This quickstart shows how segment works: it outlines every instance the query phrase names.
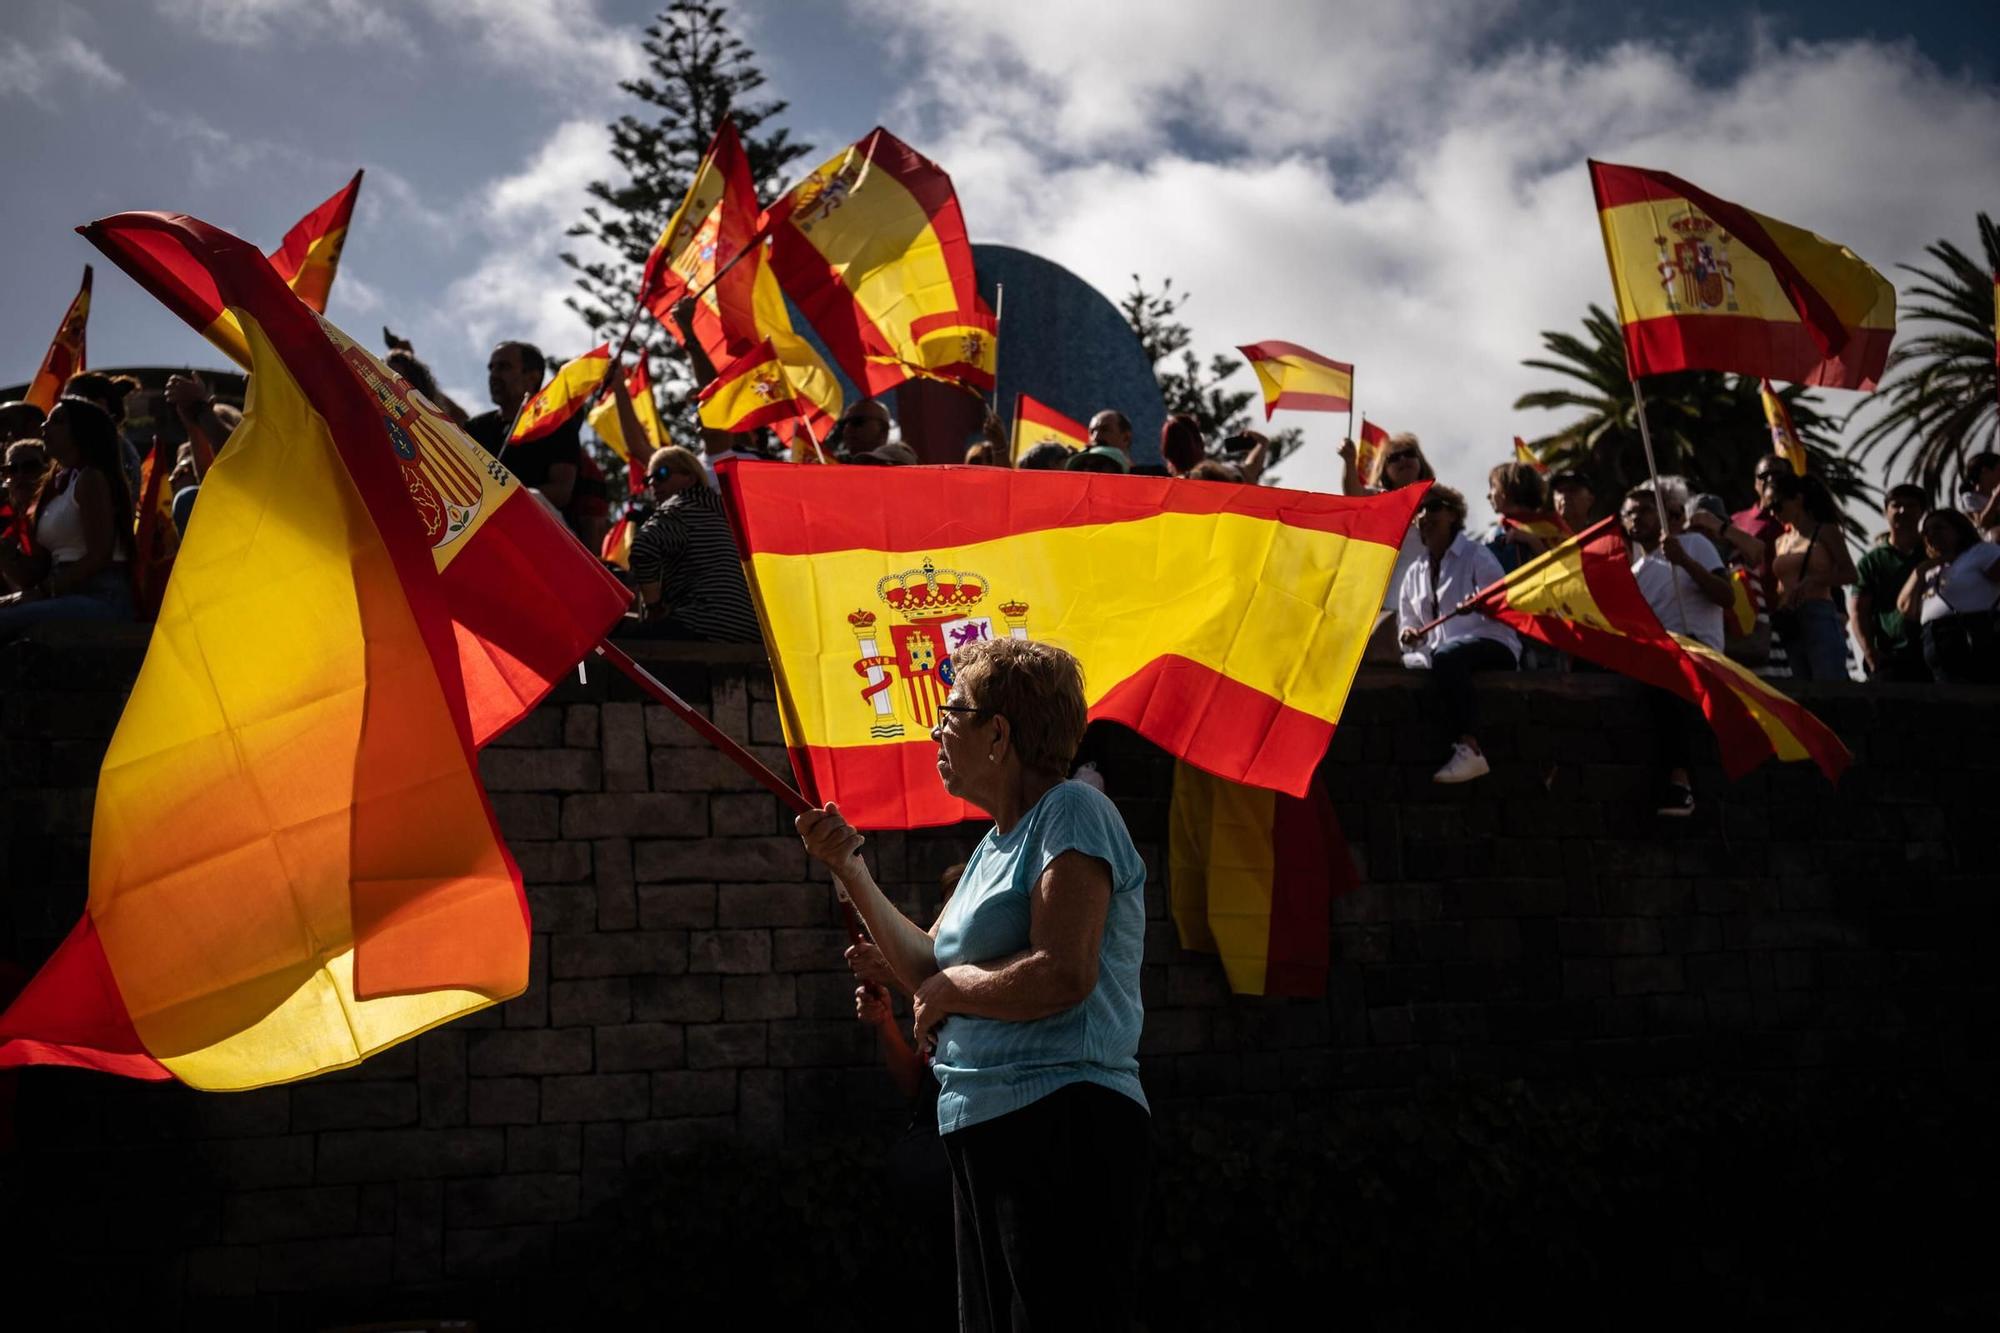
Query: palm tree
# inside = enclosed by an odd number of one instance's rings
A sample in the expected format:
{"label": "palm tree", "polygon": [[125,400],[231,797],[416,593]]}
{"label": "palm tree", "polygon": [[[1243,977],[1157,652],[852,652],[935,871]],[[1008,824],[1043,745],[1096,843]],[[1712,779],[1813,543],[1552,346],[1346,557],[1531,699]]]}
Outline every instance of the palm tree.
{"label": "palm tree", "polygon": [[[1515,409],[1578,410],[1581,415],[1531,445],[1553,468],[1574,467],[1588,471],[1600,496],[1609,501],[1648,476],[1627,364],[1622,327],[1612,315],[1593,303],[1584,321],[1585,336],[1550,330],[1541,334],[1547,357],[1523,360],[1526,366],[1565,377],[1571,384],[1521,395]],[[1772,451],[1757,378],[1705,371],[1688,371],[1648,377],[1642,385],[1658,464],[1663,473],[1685,476],[1693,490],[1717,492],[1735,509],[1753,504],[1752,477],[1756,460]],[[1839,452],[1815,393],[1799,385],[1779,389],[1807,452],[1809,470],[1820,477],[1839,500],[1866,503],[1872,493],[1854,462]]]}
{"label": "palm tree", "polygon": [[1939,268],[1901,267],[1922,281],[1905,293],[1899,317],[1934,327],[1896,346],[1888,361],[1886,381],[1876,395],[1858,404],[1849,420],[1871,410],[1877,415],[1853,441],[1854,456],[1864,458],[1882,446],[1888,449],[1886,468],[1938,495],[1947,472],[1962,470],[1968,457],[1984,449],[2000,449],[2000,385],[1996,385],[1994,280],[2000,272],[2000,230],[1986,213],[1979,213],[1977,223],[1986,266],[1982,268],[1950,241],[1941,239],[1925,249]]}

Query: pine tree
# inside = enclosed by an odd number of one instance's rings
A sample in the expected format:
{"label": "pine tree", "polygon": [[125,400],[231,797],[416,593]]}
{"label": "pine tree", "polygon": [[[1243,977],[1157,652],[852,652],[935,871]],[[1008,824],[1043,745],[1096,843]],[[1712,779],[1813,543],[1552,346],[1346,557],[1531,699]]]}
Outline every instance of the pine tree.
{"label": "pine tree", "polygon": [[[576,273],[580,293],[566,302],[601,340],[618,338],[632,315],[640,277],[649,251],[686,193],[724,111],[735,118],[762,202],[776,194],[786,167],[812,150],[778,127],[758,131],[788,107],[783,100],[754,101],[749,98],[765,81],[748,47],[730,32],[724,5],[703,0],[675,0],[646,28],[642,47],[648,58],[649,72],[619,86],[645,106],[639,113],[621,115],[610,127],[613,156],[628,177],[623,184],[595,181],[587,189],[593,201],[567,235],[595,239],[609,255],[588,261],[571,252],[561,257]],[[692,382],[682,350],[649,316],[641,316],[633,346],[646,348],[655,385],[664,396],[668,422],[680,439],[692,438],[697,427],[688,405]]]}
{"label": "pine tree", "polygon": [[[1163,280],[1158,291],[1148,292],[1138,274],[1133,274],[1133,289],[1119,305],[1155,372],[1168,413],[1192,415],[1200,425],[1212,458],[1229,459],[1220,449],[1222,439],[1252,428],[1252,419],[1246,409],[1259,398],[1258,392],[1228,389],[1225,382],[1245,365],[1241,360],[1225,355],[1213,355],[1205,366],[1191,349],[1192,331],[1176,317],[1190,293],[1174,291],[1171,277]],[[1270,434],[1266,458],[1267,470],[1302,443],[1302,432],[1294,428]]]}

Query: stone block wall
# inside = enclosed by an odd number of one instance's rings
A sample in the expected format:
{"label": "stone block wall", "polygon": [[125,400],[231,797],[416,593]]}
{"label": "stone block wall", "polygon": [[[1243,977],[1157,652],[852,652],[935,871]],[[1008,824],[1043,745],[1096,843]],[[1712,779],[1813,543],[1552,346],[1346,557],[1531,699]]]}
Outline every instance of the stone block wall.
{"label": "stone block wall", "polygon": [[[1804,696],[1856,751],[1858,763],[1836,792],[1807,766],[1769,766],[1735,785],[1704,768],[1695,817],[1664,822],[1649,810],[1647,717],[1636,690],[1610,677],[1532,676],[1482,682],[1492,777],[1457,789],[1429,783],[1443,747],[1424,717],[1420,679],[1371,671],[1360,678],[1323,771],[1365,885],[1335,904],[1329,993],[1314,1001],[1231,997],[1215,959],[1177,950],[1163,876],[1171,761],[1127,732],[1107,728],[1090,742],[1149,866],[1143,1078],[1160,1109],[1200,1102],[1262,1115],[1351,1096],[1389,1097],[1434,1078],[1624,1078],[1702,1069],[1788,1082],[1840,1071],[1991,1071],[1995,1009],[1991,793],[2000,714],[1981,693],[1823,686]],[[532,981],[525,995],[321,1080],[244,1094],[208,1095],[66,1071],[33,1070],[12,1080],[14,1142],[5,1162],[16,1215],[71,1254],[112,1254],[178,1302],[463,1282],[543,1263],[645,1156],[730,1140],[770,1145],[894,1124],[901,1113],[870,1033],[854,1022],[839,919],[826,877],[808,864],[781,805],[608,669],[595,666],[485,751],[480,765],[535,914]],[[143,645],[112,632],[0,649],[7,958],[32,970],[82,908],[94,774]],[[668,683],[784,771],[770,677],[755,653],[661,647],[643,656]],[[872,834],[867,852],[889,893],[922,920],[936,910],[939,873],[969,852],[979,827]]]}

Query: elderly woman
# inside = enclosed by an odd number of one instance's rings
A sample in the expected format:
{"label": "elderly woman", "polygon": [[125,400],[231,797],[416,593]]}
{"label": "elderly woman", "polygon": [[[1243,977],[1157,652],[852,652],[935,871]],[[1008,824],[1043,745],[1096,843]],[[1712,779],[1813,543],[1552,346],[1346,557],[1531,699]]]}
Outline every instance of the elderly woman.
{"label": "elderly woman", "polygon": [[658,507],[634,536],[630,556],[631,576],[642,610],[641,636],[683,640],[760,643],[761,633],[734,539],[719,495],[709,486],[701,460],[684,448],[669,445],[652,454],[647,471],[651,493]]}
{"label": "elderly woman", "polygon": [[1082,674],[1075,658],[1047,644],[1003,638],[973,643],[953,655],[954,685],[932,733],[945,788],[994,817],[936,925],[927,933],[888,902],[857,852],[863,840],[831,806],[800,816],[797,826],[809,852],[832,869],[899,981],[914,992],[915,1035],[939,1083],[938,1120],[953,1178],[962,1329],[1125,1326],[1131,1310],[1150,1158],[1149,1115],[1138,1076],[1145,870],[1116,809],[1100,791],[1064,777],[1087,723]]}

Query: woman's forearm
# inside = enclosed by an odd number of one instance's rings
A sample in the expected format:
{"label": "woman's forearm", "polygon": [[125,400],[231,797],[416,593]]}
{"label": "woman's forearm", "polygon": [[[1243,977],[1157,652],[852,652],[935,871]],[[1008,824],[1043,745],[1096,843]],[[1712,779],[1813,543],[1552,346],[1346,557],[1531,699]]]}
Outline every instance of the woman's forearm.
{"label": "woman's forearm", "polygon": [[929,934],[913,922],[888,900],[858,857],[851,860],[853,868],[836,872],[836,876],[867,928],[870,937],[904,989],[912,992],[938,971],[933,940]]}
{"label": "woman's forearm", "polygon": [[1030,949],[1007,958],[984,963],[959,964],[944,970],[944,979],[951,983],[953,996],[948,1005],[951,1013],[1008,1021],[1030,1021],[1068,1010],[1086,999],[1095,983],[1094,967],[1088,976],[1043,950]]}

